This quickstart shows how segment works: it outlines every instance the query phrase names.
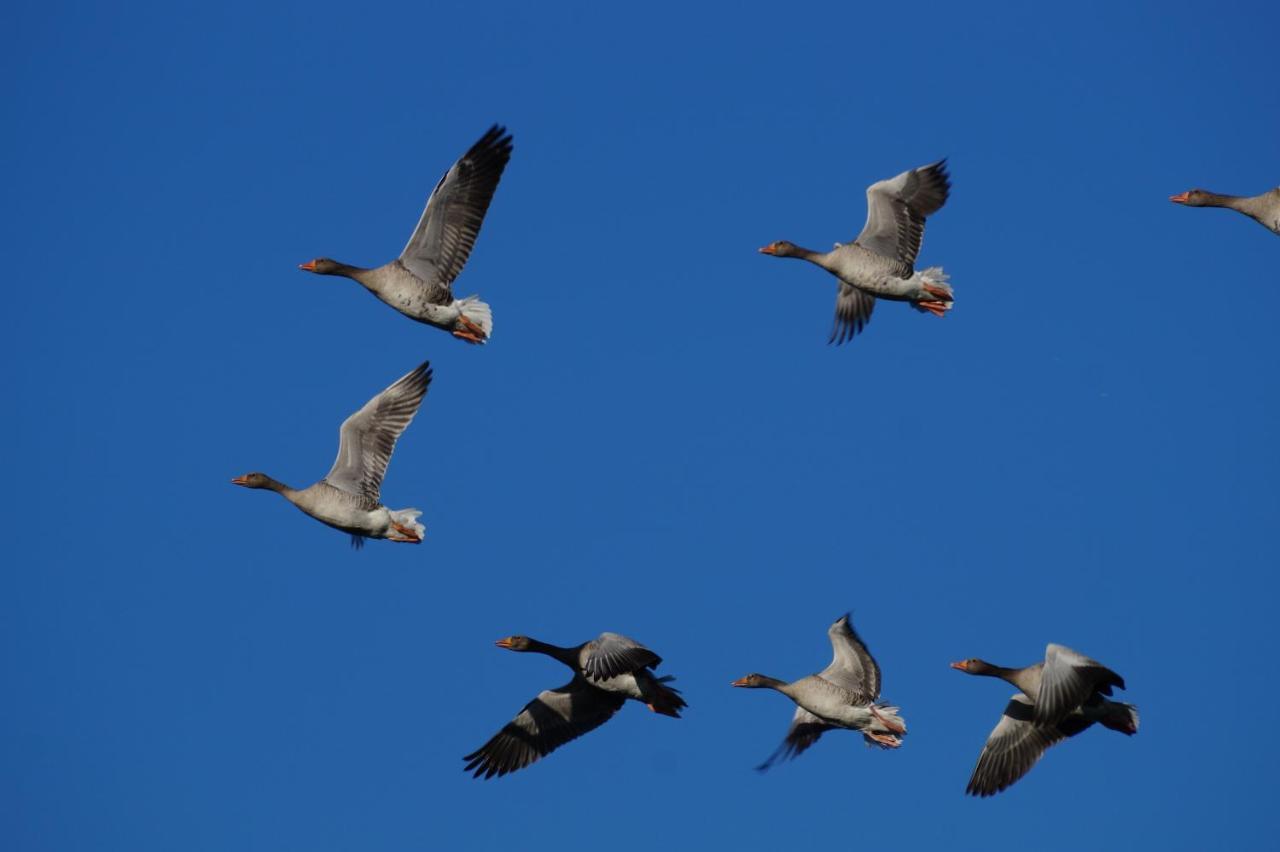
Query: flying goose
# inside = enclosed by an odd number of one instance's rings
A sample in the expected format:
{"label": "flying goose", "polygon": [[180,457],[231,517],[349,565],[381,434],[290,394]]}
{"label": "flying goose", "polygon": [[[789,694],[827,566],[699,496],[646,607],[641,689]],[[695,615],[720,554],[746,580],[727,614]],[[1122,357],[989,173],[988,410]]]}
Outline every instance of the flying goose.
{"label": "flying goose", "polygon": [[323,257],[300,264],[299,269],[323,275],[338,275],[354,279],[381,300],[409,318],[452,332],[455,337],[471,343],[485,343],[492,331],[491,307],[476,296],[455,299],[450,286],[466,264],[497,186],[513,151],[512,136],[497,124],[482,136],[442,177],[431,194],[414,231],[399,258],[377,268],[369,269],[352,266]]}
{"label": "flying goose", "polygon": [[1021,692],[1013,696],[984,746],[966,789],[967,794],[984,797],[999,793],[1024,777],[1049,747],[1081,732],[1096,723],[1128,735],[1136,734],[1139,723],[1138,709],[1130,704],[1108,700],[1113,687],[1124,688],[1124,681],[1119,675],[1097,662],[1061,645],[1048,644],[1044,660],[1019,669],[1004,668],[973,658],[950,664],[953,668],[973,675],[997,677],[1017,687]]}
{"label": "flying goose", "polygon": [[340,445],[334,465],[322,480],[304,489],[296,490],[262,473],[255,472],[234,478],[231,483],[245,487],[275,491],[305,513],[325,524],[350,534],[354,548],[362,547],[365,538],[383,538],[398,542],[421,543],[426,528],[416,520],[422,512],[416,509],[391,510],[380,502],[380,487],[397,440],[414,417],[427,391],[432,375],[429,362],[425,362],[380,393],[344,421],[340,429]]}
{"label": "flying goose", "polygon": [[789,698],[798,705],[783,744],[757,770],[765,771],[779,760],[796,757],[814,744],[825,731],[842,728],[860,731],[868,744],[886,748],[898,748],[906,731],[905,721],[899,716],[899,708],[875,703],[880,695],[881,672],[878,665],[850,623],[847,613],[831,625],[828,631],[834,654],[831,664],[820,672],[790,683],[754,673],[732,682],[735,687],[775,689]]}
{"label": "flying goose", "polygon": [[838,281],[835,321],[828,343],[841,344],[855,337],[869,321],[877,298],[904,302],[940,317],[953,307],[953,295],[947,276],[939,266],[917,272],[913,267],[922,242],[925,219],[945,205],[951,185],[944,160],[872,184],[867,190],[868,215],[864,228],[853,243],[835,245],[834,250],[824,253],[803,248],[787,241],[777,241],[760,248],[758,252],[779,257],[797,257],[810,261],[835,275]]}
{"label": "flying goose", "polygon": [[488,779],[524,768],[568,742],[602,725],[630,699],[646,704],[653,712],[677,718],[686,704],[676,690],[668,686],[672,676],[655,677],[651,670],[661,663],[660,657],[639,643],[620,634],[605,632],[595,639],[574,647],[560,647],[519,635],[499,639],[496,646],[519,652],[541,653],[562,662],[574,672],[571,680],[561,687],[541,692],[483,746],[463,758],[467,763],[463,771],[473,772],[473,777]]}

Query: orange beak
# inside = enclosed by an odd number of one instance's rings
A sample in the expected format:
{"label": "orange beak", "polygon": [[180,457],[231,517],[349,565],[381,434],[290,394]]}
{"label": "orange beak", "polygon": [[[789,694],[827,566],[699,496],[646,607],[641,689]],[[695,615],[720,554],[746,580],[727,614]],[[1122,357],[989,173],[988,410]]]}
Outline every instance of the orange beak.
{"label": "orange beak", "polygon": [[495,644],[497,647],[506,648],[511,648],[513,643],[511,637],[506,637],[496,641]]}
{"label": "orange beak", "polygon": [[765,246],[758,249],[758,252],[769,255],[775,255],[776,253],[773,243]]}
{"label": "orange beak", "polygon": [[247,476],[238,476],[229,481],[233,484],[244,486],[247,485]]}
{"label": "orange beak", "polygon": [[957,662],[950,663],[950,667],[957,670],[964,671],[968,671],[968,665],[967,661],[961,661]]}
{"label": "orange beak", "polygon": [[316,264],[314,259],[298,266],[300,270],[310,271],[314,272]]}
{"label": "orange beak", "polygon": [[743,687],[747,686],[747,678],[744,677],[731,682],[730,686],[739,687]]}
{"label": "orange beak", "polygon": [[1188,191],[1179,194],[1171,196],[1169,200],[1176,203],[1184,204],[1188,201],[1189,195]]}

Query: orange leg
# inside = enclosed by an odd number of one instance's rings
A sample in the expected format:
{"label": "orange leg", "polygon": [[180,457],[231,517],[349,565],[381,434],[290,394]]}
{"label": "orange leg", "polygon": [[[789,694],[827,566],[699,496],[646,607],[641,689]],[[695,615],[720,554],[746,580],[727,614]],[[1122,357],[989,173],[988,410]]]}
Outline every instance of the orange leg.
{"label": "orange leg", "polygon": [[392,530],[400,534],[404,538],[394,538],[391,540],[402,541],[413,543],[420,543],[422,539],[418,535],[414,530],[392,521],[391,526]]}
{"label": "orange leg", "polygon": [[952,297],[952,294],[946,290],[926,283],[927,284],[922,284],[922,288],[928,293],[943,301],[951,301]]}
{"label": "orange leg", "polygon": [[457,320],[457,326],[452,332],[455,337],[474,343],[483,343],[486,337],[485,333],[481,327],[466,317],[467,316],[460,315]]}
{"label": "orange leg", "polygon": [[948,303],[937,301],[918,301],[915,305],[939,317],[943,317],[950,306]]}

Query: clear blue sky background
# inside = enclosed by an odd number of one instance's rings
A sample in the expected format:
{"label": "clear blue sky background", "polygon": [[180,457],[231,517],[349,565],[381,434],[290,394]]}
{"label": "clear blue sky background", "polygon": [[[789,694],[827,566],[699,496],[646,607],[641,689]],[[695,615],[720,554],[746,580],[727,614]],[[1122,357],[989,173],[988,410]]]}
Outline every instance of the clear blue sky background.
{"label": "clear blue sky background", "polygon": [[[1275,4],[1074,4],[1060,8],[772,3],[702,11],[695,4],[555,7],[532,3],[67,4],[22,0],[4,7],[6,307],[3,324],[6,555],[0,609],[5,697],[0,704],[0,834],[10,850],[567,849],[844,847],[985,849],[1018,841],[1039,848],[1248,848],[1274,840],[1274,636],[1280,460],[1276,323],[1280,240],[1235,213],[1181,209],[1166,198],[1193,186],[1252,195],[1280,181]],[[458,292],[480,292],[496,309],[492,345],[475,349],[395,314],[348,281],[307,276],[295,264],[321,254],[372,266],[397,254],[441,172],[494,121],[515,132],[516,150]],[[541,689],[564,682],[558,663],[494,649],[493,640],[517,632],[568,645],[609,629],[635,636],[661,653],[691,705],[679,722],[630,705],[606,726],[518,775],[481,784],[460,762]],[[887,303],[851,346],[825,346],[835,287],[822,271],[755,253],[774,238],[825,248],[860,231],[868,183],[948,155],[953,198],[930,223],[920,261],[951,272],[958,305],[944,321]],[[1055,640],[1116,667],[1144,715],[1136,738],[1097,729],[1054,751],[1011,792],[984,802],[961,795],[973,763],[1011,688],[949,671],[947,661],[973,655],[1020,666]],[[250,469],[305,486],[329,469],[343,417],[426,357],[437,379],[394,459],[382,493],[390,505],[422,507],[430,531],[420,548],[373,542],[362,552],[276,498],[227,484]],[[899,752],[872,752],[844,731],[763,777],[751,770],[782,739],[792,708],[780,695],[729,689],[747,671],[797,678],[828,663],[827,624],[848,608],[883,666],[886,697],[902,706],[911,734]]]}

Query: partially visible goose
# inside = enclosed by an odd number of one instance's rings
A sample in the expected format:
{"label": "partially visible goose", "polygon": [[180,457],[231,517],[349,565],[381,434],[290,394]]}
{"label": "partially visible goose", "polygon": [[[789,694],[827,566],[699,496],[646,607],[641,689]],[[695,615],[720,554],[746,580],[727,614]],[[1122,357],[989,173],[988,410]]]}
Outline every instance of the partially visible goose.
{"label": "partially visible goose", "polygon": [[1255,220],[1274,233],[1280,234],[1280,186],[1253,197],[1243,197],[1219,194],[1199,189],[1194,189],[1169,197],[1172,202],[1194,207],[1220,207],[1235,210]]}
{"label": "partially visible goose", "polygon": [[881,673],[878,665],[851,625],[847,614],[832,624],[828,631],[834,654],[831,664],[821,672],[789,683],[759,674],[750,674],[731,683],[735,687],[775,689],[785,695],[798,705],[783,743],[757,770],[765,771],[779,760],[797,756],[814,744],[825,731],[840,728],[858,730],[868,744],[886,748],[898,748],[907,729],[898,708],[879,704]]}
{"label": "partially visible goose", "polygon": [[418,509],[391,510],[380,502],[380,487],[397,440],[414,417],[426,393],[432,377],[429,362],[425,362],[380,393],[344,421],[340,429],[340,446],[333,467],[322,480],[302,490],[296,490],[262,473],[255,472],[234,478],[231,483],[249,488],[272,490],[280,494],[305,513],[327,525],[351,534],[353,547],[362,547],[364,538],[383,538],[398,542],[421,543],[426,528],[416,520],[421,513]]}
{"label": "partially visible goose", "polygon": [[399,258],[372,270],[348,265],[322,257],[300,265],[300,269],[323,275],[340,275],[356,280],[382,301],[412,319],[441,328],[470,343],[484,343],[493,331],[490,306],[473,295],[457,300],[450,287],[468,260],[497,185],[513,151],[512,136],[501,126],[494,125],[443,175],[430,196],[418,223]]}
{"label": "partially visible goose", "polygon": [[640,701],[656,713],[678,718],[686,703],[674,688],[668,686],[672,676],[655,677],[651,671],[661,663],[661,658],[646,647],[620,634],[605,632],[595,639],[577,646],[560,647],[519,635],[498,640],[496,645],[513,651],[541,653],[562,662],[574,672],[571,681],[560,687],[542,692],[524,707],[517,716],[480,748],[463,758],[467,763],[463,771],[473,772],[473,778],[501,776],[528,766],[568,742],[602,725],[630,699]]}
{"label": "partially visible goose", "polygon": [[953,293],[940,266],[915,272],[914,264],[922,242],[925,219],[946,204],[951,182],[943,160],[873,184],[867,190],[868,215],[864,228],[854,242],[837,246],[827,253],[805,249],[787,241],[777,241],[760,248],[759,252],[773,256],[802,258],[831,272],[839,281],[834,324],[828,343],[841,344],[857,335],[869,321],[877,298],[908,302],[913,307],[940,317],[953,307]]}
{"label": "partially visible goose", "polygon": [[1006,789],[1025,775],[1049,747],[1098,723],[1127,735],[1136,734],[1139,723],[1138,709],[1130,704],[1107,700],[1113,687],[1124,688],[1124,681],[1119,675],[1097,662],[1061,645],[1048,644],[1044,661],[1017,669],[999,667],[975,658],[950,664],[953,668],[973,675],[997,677],[1017,687],[1022,692],[1013,696],[987,740],[966,789],[967,794],[986,797]]}

